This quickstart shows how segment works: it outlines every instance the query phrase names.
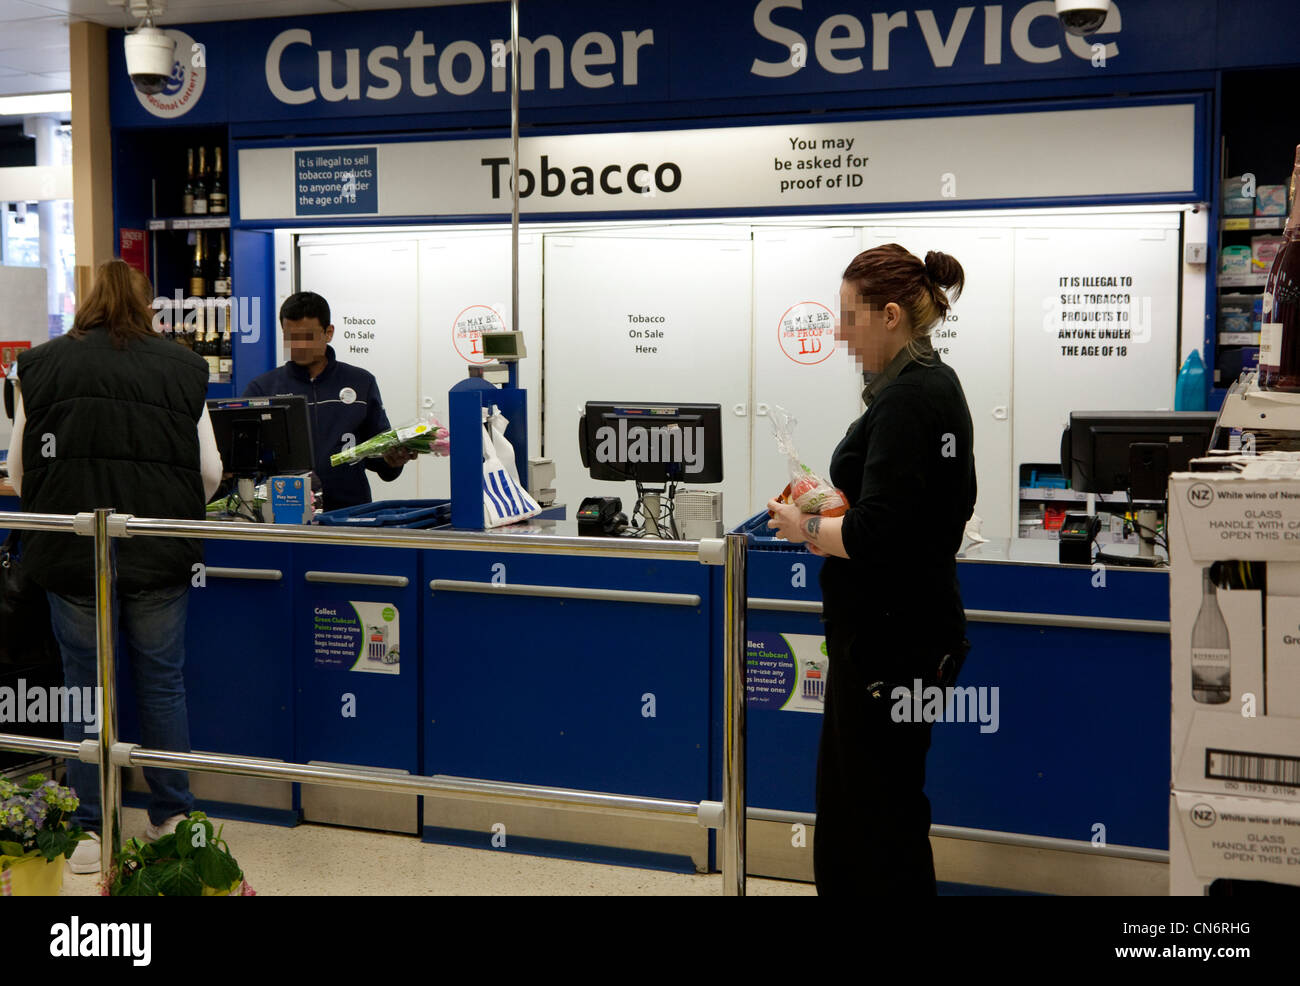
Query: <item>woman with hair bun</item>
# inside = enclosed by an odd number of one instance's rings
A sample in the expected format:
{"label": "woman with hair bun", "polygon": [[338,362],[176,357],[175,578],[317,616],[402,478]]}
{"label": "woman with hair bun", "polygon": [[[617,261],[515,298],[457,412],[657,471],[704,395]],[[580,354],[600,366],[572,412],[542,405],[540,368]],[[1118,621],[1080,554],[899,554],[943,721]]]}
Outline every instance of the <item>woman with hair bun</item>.
{"label": "woman with hair bun", "polygon": [[933,895],[937,888],[929,840],[930,806],[923,789],[931,723],[894,720],[895,707],[911,710],[914,687],[951,686],[969,647],[955,561],[976,497],[971,418],[958,377],[933,351],[928,333],[942,320],[965,283],[962,267],[952,256],[931,251],[923,261],[895,243],[859,253],[842,274],[838,335],[864,370],[866,412],[852,424],[831,458],[830,479],[852,506],[841,518],[823,518],[774,500],[768,504],[778,535],[826,558],[821,575],[824,627],[830,661],[817,772],[817,819],[814,837],[815,878],[819,894]]}

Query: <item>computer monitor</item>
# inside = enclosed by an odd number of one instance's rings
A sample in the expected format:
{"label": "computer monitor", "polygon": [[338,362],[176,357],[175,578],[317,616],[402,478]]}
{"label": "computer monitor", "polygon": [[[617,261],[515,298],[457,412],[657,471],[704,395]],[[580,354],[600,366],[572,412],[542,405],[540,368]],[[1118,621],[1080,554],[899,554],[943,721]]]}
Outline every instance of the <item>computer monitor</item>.
{"label": "computer monitor", "polygon": [[1061,439],[1061,462],[1063,471],[1076,491],[1106,495],[1119,490],[1131,493],[1133,501],[1163,501],[1169,473],[1186,470],[1191,459],[1204,456],[1210,447],[1217,417],[1213,412],[1123,411],[1071,412],[1070,421]]}
{"label": "computer monitor", "polygon": [[579,448],[582,462],[593,480],[612,481],[633,481],[644,485],[714,484],[723,482],[721,404],[629,403],[588,402],[579,421]]}
{"label": "computer monitor", "polygon": [[231,473],[238,479],[259,479],[267,476],[308,472],[315,468],[306,397],[293,395],[208,400],[207,404],[218,448],[222,458],[224,472]]}

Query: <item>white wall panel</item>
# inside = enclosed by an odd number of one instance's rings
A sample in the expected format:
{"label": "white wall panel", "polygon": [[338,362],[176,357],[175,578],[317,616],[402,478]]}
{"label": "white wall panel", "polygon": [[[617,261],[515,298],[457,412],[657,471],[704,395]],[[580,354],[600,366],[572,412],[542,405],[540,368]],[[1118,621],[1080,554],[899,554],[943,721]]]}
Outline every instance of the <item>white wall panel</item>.
{"label": "white wall panel", "polygon": [[1059,462],[1059,440],[1072,410],[1155,410],[1172,408],[1177,363],[1179,240],[1177,229],[1038,229],[1017,231],[1015,268],[1014,463]]}
{"label": "white wall panel", "polygon": [[765,507],[767,500],[779,494],[789,480],[788,462],[777,450],[767,409],[776,404],[796,417],[795,442],[803,463],[828,479],[832,452],[861,411],[862,370],[834,335],[834,322],[839,316],[839,291],[842,271],[861,249],[862,233],[856,226],[809,229],[757,229],[754,234],[753,456],[750,515]]}
{"label": "white wall panel", "polygon": [[[724,518],[729,526],[744,520],[749,502],[750,435],[749,420],[752,249],[747,241],[644,237],[546,236],[544,241],[545,413],[545,450],[556,463],[558,499],[575,507],[585,495],[619,496],[629,517],[635,501],[634,484],[594,482],[580,463],[577,436],[578,416],[586,401],[716,403],[723,407],[724,481],[720,486],[724,500]],[[665,321],[637,324],[628,318],[637,314]],[[649,331],[663,331],[663,337],[649,338]]]}
{"label": "white wall panel", "polygon": [[975,513],[982,518],[985,537],[1010,537],[1013,530],[1012,512],[1016,490],[1011,468],[1012,324],[1014,230],[987,227],[927,226],[919,227],[868,227],[863,238],[867,247],[895,241],[922,259],[930,249],[946,253],[962,264],[966,280],[963,292],[948,315],[948,320],[933,329],[932,342],[941,359],[954,369],[963,387],[972,418],[978,492]]}
{"label": "white wall panel", "polygon": [[[508,229],[488,232],[427,234],[420,239],[418,332],[420,337],[420,398],[422,409],[432,411],[441,422],[448,423],[448,391],[467,377],[471,365],[485,363],[473,332],[476,327],[511,328],[511,238]],[[520,386],[528,391],[530,457],[540,455],[542,337],[541,330],[541,260],[540,237],[523,232],[520,237],[520,329],[524,332],[527,356],[520,364]],[[427,456],[417,459],[421,498],[446,498],[450,496],[449,459]]]}
{"label": "white wall panel", "polygon": [[[338,360],[361,367],[375,376],[390,422],[396,427],[414,417],[418,409],[417,378],[419,337],[414,330],[418,315],[417,243],[413,240],[346,244],[322,243],[300,249],[300,289],[317,292],[329,301],[335,332],[332,344]],[[418,497],[417,471],[408,467],[390,484],[372,473],[368,476],[374,500],[411,499]],[[353,319],[374,324],[348,324]],[[371,333],[374,338],[362,338],[363,333]]]}

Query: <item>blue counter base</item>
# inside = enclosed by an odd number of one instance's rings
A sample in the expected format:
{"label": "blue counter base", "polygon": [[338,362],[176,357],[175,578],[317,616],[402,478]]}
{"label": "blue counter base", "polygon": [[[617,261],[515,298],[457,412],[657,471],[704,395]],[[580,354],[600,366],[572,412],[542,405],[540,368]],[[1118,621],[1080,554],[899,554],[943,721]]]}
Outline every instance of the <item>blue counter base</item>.
{"label": "blue counter base", "polygon": [[672,872],[695,874],[695,865],[689,856],[514,835],[509,835],[506,848],[495,848],[490,845],[490,836],[480,830],[465,830],[425,825],[421,837],[423,842],[450,845],[501,852],[548,857]]}

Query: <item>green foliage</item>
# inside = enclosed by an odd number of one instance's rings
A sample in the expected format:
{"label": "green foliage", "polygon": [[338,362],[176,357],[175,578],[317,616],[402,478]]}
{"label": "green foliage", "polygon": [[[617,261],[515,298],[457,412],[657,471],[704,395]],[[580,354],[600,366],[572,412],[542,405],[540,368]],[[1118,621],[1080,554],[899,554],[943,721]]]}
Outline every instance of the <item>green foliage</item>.
{"label": "green foliage", "polygon": [[244,877],[242,871],[231,855],[228,846],[203,813],[196,811],[177,825],[176,832],[151,843],[144,843],[137,839],[130,840],[122,846],[110,886],[110,894],[116,896],[201,896],[205,891],[227,891]]}

